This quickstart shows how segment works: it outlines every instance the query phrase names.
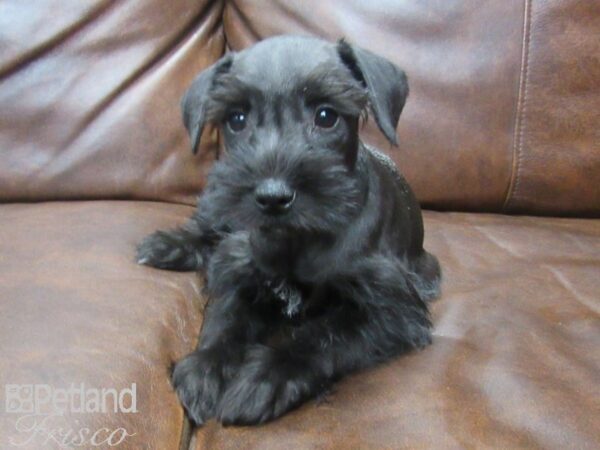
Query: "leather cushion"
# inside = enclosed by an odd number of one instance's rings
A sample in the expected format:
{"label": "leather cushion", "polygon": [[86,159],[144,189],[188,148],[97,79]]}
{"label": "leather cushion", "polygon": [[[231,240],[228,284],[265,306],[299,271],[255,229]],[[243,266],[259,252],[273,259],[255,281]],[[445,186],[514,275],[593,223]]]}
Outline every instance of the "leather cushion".
{"label": "leather cushion", "polygon": [[[447,448],[451,447],[540,448],[593,448],[600,443],[600,426],[594,415],[600,406],[597,378],[600,368],[600,306],[598,298],[600,259],[600,227],[598,221],[425,212],[426,247],[440,258],[444,271],[443,296],[432,304],[435,333],[433,346],[341,381],[325,403],[311,402],[279,420],[258,428],[224,428],[212,421],[198,431],[191,442],[191,448]],[[69,415],[62,426],[123,427],[138,434],[130,439],[131,449],[152,443],[158,448],[175,448],[188,442],[182,411],[167,379],[170,365],[194,347],[201,320],[201,284],[195,274],[181,274],[140,267],[133,263],[133,247],[146,233],[183,222],[193,211],[189,207],[140,202],[78,202],[1,206],[0,239],[0,352],[0,384],[48,384],[58,387],[80,382],[93,387],[126,387],[137,381],[139,414]],[[15,431],[16,414],[0,414],[1,443],[24,437]]]}

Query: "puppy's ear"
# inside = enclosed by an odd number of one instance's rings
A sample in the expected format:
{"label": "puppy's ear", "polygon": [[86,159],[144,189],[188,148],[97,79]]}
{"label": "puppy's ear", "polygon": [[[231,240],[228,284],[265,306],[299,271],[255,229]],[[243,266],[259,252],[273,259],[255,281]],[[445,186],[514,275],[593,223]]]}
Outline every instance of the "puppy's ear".
{"label": "puppy's ear", "polygon": [[337,51],[342,61],[350,70],[355,78],[367,88],[370,106],[378,126],[390,143],[397,145],[396,128],[402,110],[409,92],[407,78],[405,73],[388,60],[371,52],[352,45],[341,39],[337,44]]}
{"label": "puppy's ear", "polygon": [[181,102],[181,107],[184,124],[190,136],[192,152],[196,155],[206,118],[206,105],[209,92],[216,78],[220,75],[228,71],[231,66],[233,59],[232,55],[230,54],[225,56],[211,66],[200,73],[186,92]]}

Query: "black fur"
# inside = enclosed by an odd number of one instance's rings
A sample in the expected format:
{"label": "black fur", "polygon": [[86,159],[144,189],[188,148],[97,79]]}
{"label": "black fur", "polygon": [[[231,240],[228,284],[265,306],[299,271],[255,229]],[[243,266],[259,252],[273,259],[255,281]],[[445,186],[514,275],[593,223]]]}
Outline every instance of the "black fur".
{"label": "black fur", "polygon": [[[255,424],[271,420],[325,391],[339,377],[431,342],[428,308],[425,301],[437,295],[440,277],[438,260],[423,249],[423,225],[419,206],[406,182],[389,159],[358,140],[358,121],[369,107],[384,135],[395,143],[395,129],[409,89],[404,73],[386,60],[342,41],[336,45],[312,38],[282,37],[269,39],[243,52],[228,55],[196,79],[182,101],[184,119],[195,152],[205,123],[220,124],[227,154],[214,165],[194,216],[180,229],[156,232],[139,244],[138,263],[171,270],[201,270],[205,272],[208,304],[197,350],[176,365],[172,381],[190,418],[199,425],[214,416],[224,424]],[[278,180],[296,193],[284,212],[272,215],[257,206],[256,188],[267,179]],[[314,112],[323,104],[340,114],[337,123],[329,129],[317,126]],[[242,111],[247,117],[245,129],[235,132],[226,124],[231,111]]]}

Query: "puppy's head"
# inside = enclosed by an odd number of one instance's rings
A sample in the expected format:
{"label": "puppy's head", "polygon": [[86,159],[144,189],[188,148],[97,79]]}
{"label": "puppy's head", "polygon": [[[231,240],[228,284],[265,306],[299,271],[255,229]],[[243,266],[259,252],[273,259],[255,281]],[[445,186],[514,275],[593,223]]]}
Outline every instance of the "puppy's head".
{"label": "puppy's head", "polygon": [[235,228],[283,228],[333,234],[347,224],[357,212],[365,198],[363,173],[357,169],[358,125],[360,116],[370,109],[380,129],[391,143],[396,143],[395,129],[408,92],[405,74],[387,60],[343,41],[333,44],[315,38],[282,36],[265,40],[242,52],[229,54],[201,73],[189,89],[182,102],[183,116],[195,153],[204,126],[209,123],[219,126],[223,137],[226,154],[212,169],[206,193],[217,218]]}

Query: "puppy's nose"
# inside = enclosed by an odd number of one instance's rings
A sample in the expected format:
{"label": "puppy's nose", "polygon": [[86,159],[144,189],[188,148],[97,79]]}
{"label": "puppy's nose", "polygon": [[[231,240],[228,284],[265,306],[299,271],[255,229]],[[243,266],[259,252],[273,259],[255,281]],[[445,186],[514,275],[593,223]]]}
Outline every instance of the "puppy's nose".
{"label": "puppy's nose", "polygon": [[296,195],[295,191],[286,183],[282,180],[271,178],[260,183],[255,190],[255,200],[258,207],[264,212],[272,214],[278,214],[283,213],[289,210],[295,199]]}

